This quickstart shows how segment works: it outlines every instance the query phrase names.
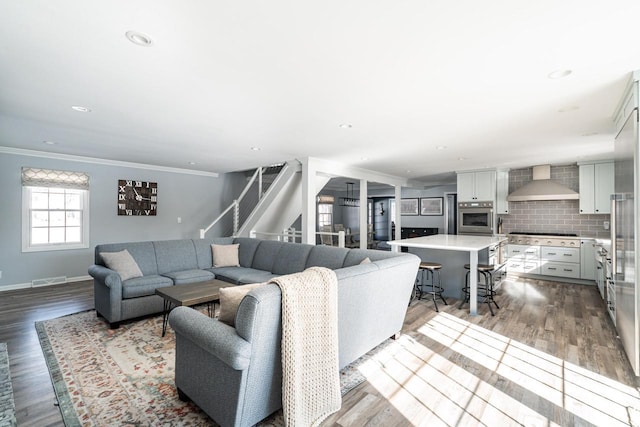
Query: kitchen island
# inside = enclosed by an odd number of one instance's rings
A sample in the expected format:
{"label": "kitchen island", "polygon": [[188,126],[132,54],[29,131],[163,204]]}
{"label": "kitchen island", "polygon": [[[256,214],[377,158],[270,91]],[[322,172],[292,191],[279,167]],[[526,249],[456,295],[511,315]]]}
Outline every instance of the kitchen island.
{"label": "kitchen island", "polygon": [[[416,254],[424,261],[438,262],[442,264],[442,279],[446,297],[451,295],[456,290],[460,291],[464,283],[465,270],[464,265],[468,259],[472,271],[476,271],[482,251],[482,262],[488,262],[488,248],[497,245],[506,240],[505,236],[483,236],[439,234],[428,236],[397,240],[387,242],[395,251],[399,251],[401,246],[409,248],[409,252]],[[470,274],[470,315],[477,315],[477,289],[478,285],[477,274]],[[469,254],[467,259],[466,252]]]}

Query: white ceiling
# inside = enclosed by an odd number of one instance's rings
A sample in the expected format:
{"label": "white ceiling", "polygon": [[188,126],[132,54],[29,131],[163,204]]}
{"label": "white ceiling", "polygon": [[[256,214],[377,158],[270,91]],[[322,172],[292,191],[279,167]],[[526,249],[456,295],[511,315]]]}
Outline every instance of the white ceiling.
{"label": "white ceiling", "polygon": [[[137,1],[21,0],[0,2],[0,146],[217,172],[241,170],[302,157],[318,157],[403,177],[426,180],[452,171],[500,166],[514,168],[546,163],[557,164],[612,157],[613,142],[612,115],[631,71],[640,68],[640,51],[637,34],[640,0],[529,0],[281,1]],[[134,45],[124,36],[129,29],[146,33],[154,40],[151,48]],[[547,77],[552,71],[571,69],[569,77],[554,80]],[[90,113],[72,111],[73,104],[89,107]]]}

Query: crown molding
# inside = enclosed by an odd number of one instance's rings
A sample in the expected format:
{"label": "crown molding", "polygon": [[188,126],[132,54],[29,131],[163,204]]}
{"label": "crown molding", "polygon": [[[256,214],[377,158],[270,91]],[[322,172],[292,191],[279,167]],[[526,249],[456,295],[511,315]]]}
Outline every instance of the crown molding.
{"label": "crown molding", "polygon": [[27,156],[79,162],[111,166],[115,166],[166,172],[193,175],[211,177],[219,177],[219,173],[177,168],[131,162],[112,160],[81,156],[39,151],[0,146],[0,153]]}

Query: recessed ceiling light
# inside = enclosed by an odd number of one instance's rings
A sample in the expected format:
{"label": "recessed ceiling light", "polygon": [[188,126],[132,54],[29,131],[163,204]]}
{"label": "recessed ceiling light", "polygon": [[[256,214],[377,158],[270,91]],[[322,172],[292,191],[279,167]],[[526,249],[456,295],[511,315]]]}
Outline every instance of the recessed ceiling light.
{"label": "recessed ceiling light", "polygon": [[572,70],[566,69],[559,69],[561,70],[556,70],[547,75],[549,79],[560,79],[568,76],[572,74]]}
{"label": "recessed ceiling light", "polygon": [[410,173],[413,171],[410,170],[406,170],[406,173]]}
{"label": "recessed ceiling light", "polygon": [[147,47],[151,46],[153,43],[151,37],[146,34],[140,32],[134,31],[127,31],[125,34],[128,40],[137,45]]}
{"label": "recessed ceiling light", "polygon": [[598,132],[588,132],[590,133],[585,133],[581,135],[585,137],[598,135]]}
{"label": "recessed ceiling light", "polygon": [[354,127],[352,125],[352,124],[347,123],[343,123],[338,126],[341,128],[342,128],[346,129]]}
{"label": "recessed ceiling light", "polygon": [[198,163],[191,161],[187,163],[190,165],[195,165]]}
{"label": "recessed ceiling light", "polygon": [[467,160],[467,158],[463,157],[458,157],[457,161],[458,160],[460,161]]}
{"label": "recessed ceiling light", "polygon": [[86,107],[80,106],[72,106],[71,108],[76,111],[81,112],[91,112],[92,110]]}
{"label": "recessed ceiling light", "polygon": [[443,150],[447,148],[447,146],[439,145],[441,146],[436,146],[435,149],[438,150]]}
{"label": "recessed ceiling light", "polygon": [[558,112],[562,113],[565,112],[575,111],[579,109],[581,107],[574,105],[565,107],[559,109]]}
{"label": "recessed ceiling light", "polygon": [[262,149],[259,147],[251,147],[251,150],[254,151],[259,151]]}
{"label": "recessed ceiling light", "polygon": [[369,159],[369,158],[365,156],[364,156],[359,160],[364,161],[370,160]]}
{"label": "recessed ceiling light", "polygon": [[50,145],[56,145],[57,143],[53,141],[46,140],[42,142],[45,144]]}

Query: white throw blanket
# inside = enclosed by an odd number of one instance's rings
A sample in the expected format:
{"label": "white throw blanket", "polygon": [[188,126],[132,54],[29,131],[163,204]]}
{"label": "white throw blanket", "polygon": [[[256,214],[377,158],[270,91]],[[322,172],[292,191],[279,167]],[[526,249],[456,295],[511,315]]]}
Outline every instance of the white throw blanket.
{"label": "white throw blanket", "polygon": [[316,426],[331,414],[340,409],[342,401],[340,387],[338,350],[337,305],[337,277],[332,270],[321,267],[312,267],[301,273],[282,276],[272,280],[282,289],[282,326],[283,410],[286,426]]}

